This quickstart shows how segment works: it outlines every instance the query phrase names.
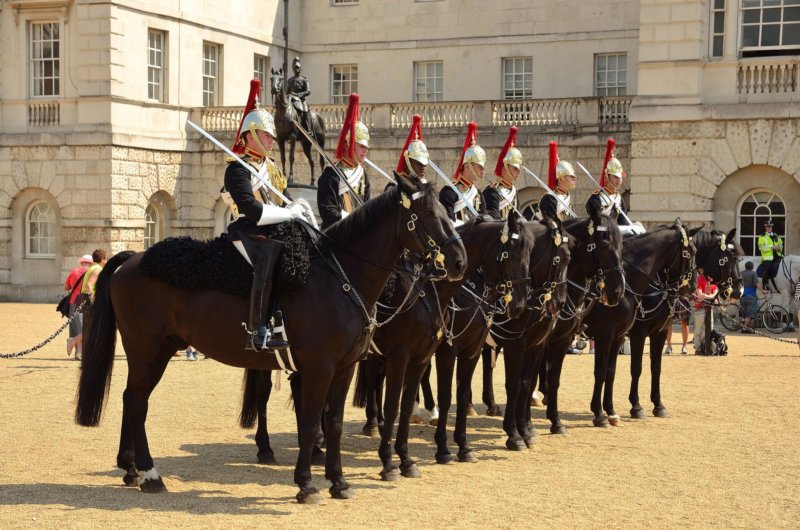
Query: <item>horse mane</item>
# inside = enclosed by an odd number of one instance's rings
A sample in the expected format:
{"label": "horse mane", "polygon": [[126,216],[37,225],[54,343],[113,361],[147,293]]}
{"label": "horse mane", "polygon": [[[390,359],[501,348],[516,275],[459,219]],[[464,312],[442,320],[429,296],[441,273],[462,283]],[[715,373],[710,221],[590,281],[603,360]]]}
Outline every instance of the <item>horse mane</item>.
{"label": "horse mane", "polygon": [[[358,240],[365,236],[373,227],[384,219],[388,209],[396,208],[400,201],[400,190],[398,186],[391,186],[383,193],[371,199],[361,206],[357,208],[345,218],[338,221],[326,229],[324,234],[339,242]],[[423,191],[425,201],[430,200],[433,196],[433,187],[429,184],[425,184]]]}

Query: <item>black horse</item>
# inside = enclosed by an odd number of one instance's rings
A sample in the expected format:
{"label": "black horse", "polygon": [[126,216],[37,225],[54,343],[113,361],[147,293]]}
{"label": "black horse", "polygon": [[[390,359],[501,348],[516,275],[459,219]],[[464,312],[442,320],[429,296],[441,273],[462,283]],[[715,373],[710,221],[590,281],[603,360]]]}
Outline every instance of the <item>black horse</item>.
{"label": "black horse", "polygon": [[[317,503],[323,500],[311,481],[310,460],[324,408],[327,435],[326,478],[332,482],[331,495],[336,498],[349,498],[354,494],[342,473],[340,448],[343,411],[354,366],[367,349],[374,327],[375,303],[404,248],[423,255],[433,254],[453,281],[462,277],[466,268],[466,251],[431,186],[398,177],[398,186],[373,199],[330,229],[310,260],[308,281],[280,301],[288,337],[303,377],[299,428],[300,448],[293,481],[301,488],[296,498],[302,503]],[[216,360],[237,367],[271,370],[280,368],[275,356],[245,351],[241,323],[247,321],[248,299],[211,288],[188,290],[142,274],[142,253],[124,252],[111,259],[98,278],[92,322],[85,344],[76,410],[76,422],[90,427],[98,424],[108,390],[113,363],[117,328],[122,337],[129,368],[127,387],[123,395],[123,416],[117,465],[126,471],[125,484],[139,483],[142,491],[157,492],[166,490],[149,451],[145,427],[148,399],[176,351],[191,344]]]}
{"label": "black horse", "polygon": [[[588,328],[587,334],[595,339],[595,381],[591,409],[595,416],[593,424],[599,427],[618,426],[622,423],[613,406],[613,389],[617,357],[625,336],[633,325],[636,312],[641,310],[640,303],[646,290],[661,271],[664,275],[665,284],[675,289],[678,295],[688,295],[694,291],[694,246],[690,239],[700,228],[687,231],[678,218],[672,226],[658,228],[651,232],[623,240],[623,255],[626,283],[626,294],[615,308],[596,304],[584,318]],[[607,417],[602,414],[604,409]]]}
{"label": "black horse", "polygon": [[[288,182],[293,182],[293,169],[295,158],[295,145],[298,138],[302,146],[310,167],[310,185],[315,185],[315,166],[312,154],[312,146],[310,140],[298,130],[299,116],[288,99],[284,91],[282,69],[276,71],[272,68],[271,89],[275,111],[274,117],[278,144],[280,151],[282,170],[286,175],[285,162],[286,158],[285,153],[286,142],[289,143],[289,157],[290,169],[288,175]],[[309,122],[316,142],[323,150],[325,147],[325,125],[323,117],[314,111],[309,111]],[[323,155],[319,154],[320,169],[324,167],[325,161]]]}
{"label": "black horse", "polygon": [[[564,229],[573,243],[570,260],[567,269],[567,297],[558,316],[554,319],[528,321],[523,318],[501,325],[495,324],[492,328],[492,336],[497,345],[502,346],[505,364],[507,403],[503,426],[508,436],[506,447],[512,450],[521,450],[532,445],[535,434],[530,418],[530,401],[534,377],[538,372],[552,344],[569,343],[592,304],[599,299],[605,304],[612,307],[617,305],[625,293],[625,280],[621,263],[622,239],[616,222],[608,217],[595,214],[594,218],[571,219],[564,222]],[[525,445],[520,444],[520,436]]]}
{"label": "black horse", "polygon": [[[654,406],[653,415],[660,418],[668,417],[668,412],[661,399],[661,377],[662,355],[672,310],[677,293],[674,286],[665,285],[666,278],[660,275],[654,285],[649,286],[642,300],[641,310],[637,313],[636,320],[629,333],[631,350],[631,385],[629,399],[632,406],[630,413],[634,419],[643,419],[645,415],[639,399],[638,385],[642,370],[644,346],[646,338],[650,338],[651,390],[650,398]],[[739,256],[743,255],[743,249],[734,241],[735,229],[726,234],[721,231],[699,231],[691,238],[696,248],[695,267],[700,268],[720,285],[719,297],[724,300],[741,286],[741,276],[737,263]]]}
{"label": "black horse", "polygon": [[[419,472],[415,463],[409,456],[408,447],[409,421],[422,376],[431,362],[432,355],[444,338],[447,324],[446,307],[465,281],[429,283],[418,287],[406,276],[398,279],[390,305],[392,312],[402,310],[410,293],[419,295],[416,303],[399,313],[396,318],[376,333],[374,340],[375,347],[386,359],[386,393],[384,403],[384,419],[379,454],[383,466],[381,477],[385,480],[397,480],[399,474],[408,477],[419,477]],[[499,297],[508,316],[516,317],[524,310],[528,293],[528,269],[534,245],[533,231],[529,225],[518,220],[513,212],[505,222],[473,220],[458,229],[468,254],[468,278],[478,273],[482,276],[489,297]],[[400,413],[395,450],[400,460],[400,471],[392,462],[391,445],[394,423],[399,408]],[[373,389],[367,388],[367,378],[360,375],[358,380],[364,383],[356,392],[363,397]]]}
{"label": "black horse", "polygon": [[[447,416],[452,400],[452,381],[457,359],[457,413],[453,439],[459,445],[458,458],[460,462],[472,462],[477,459],[467,442],[466,431],[467,410],[471,402],[471,380],[495,314],[494,307],[485,300],[487,289],[480,275],[473,275],[466,283],[470,291],[459,291],[452,300],[453,309],[449,328],[446,332],[446,339],[436,349],[436,364],[440,413],[435,436],[437,446],[436,463],[447,464],[453,460],[447,444]],[[569,249],[560,223],[543,224],[531,223],[535,239],[535,252],[531,259],[530,272],[530,292],[529,301],[538,317],[557,314],[566,294],[564,279],[569,259]]]}

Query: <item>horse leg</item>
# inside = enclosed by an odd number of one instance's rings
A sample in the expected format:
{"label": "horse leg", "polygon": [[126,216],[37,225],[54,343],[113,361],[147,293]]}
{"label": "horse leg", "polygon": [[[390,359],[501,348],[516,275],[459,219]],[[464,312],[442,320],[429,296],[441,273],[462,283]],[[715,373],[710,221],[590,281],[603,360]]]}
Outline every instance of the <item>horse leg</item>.
{"label": "horse leg", "polygon": [[553,434],[566,434],[567,430],[561,421],[559,416],[558,405],[558,393],[560,385],[560,378],[568,345],[563,342],[548,345],[549,363],[547,374],[547,417],[551,422],[550,432]]}
{"label": "horse leg", "polygon": [[613,392],[616,368],[616,364],[619,353],[624,341],[624,336],[617,339],[615,339],[609,352],[604,392],[603,397],[603,408],[607,414],[609,423],[613,426],[622,426],[621,418],[616,414],[613,404]]}
{"label": "horse leg", "polygon": [[436,406],[436,402],[433,396],[432,388],[430,382],[430,376],[432,368],[432,364],[428,363],[420,379],[419,386],[423,396],[423,405],[426,410],[430,411],[434,411]]}
{"label": "horse leg", "polygon": [[467,414],[468,408],[471,404],[471,388],[472,378],[475,369],[480,358],[479,351],[474,351],[475,355],[471,358],[467,359],[460,357],[458,361],[457,370],[457,410],[456,421],[454,431],[454,441],[459,445],[459,450],[457,455],[460,462],[475,462],[477,459],[473,452],[469,447],[466,434],[467,426]]}
{"label": "horse leg", "polygon": [[493,370],[492,361],[493,353],[497,351],[492,349],[489,345],[483,345],[481,356],[482,357],[483,379],[482,399],[487,408],[486,416],[501,416],[504,414],[496,402],[493,387]]}
{"label": "horse leg", "polygon": [[517,398],[515,415],[517,424],[517,429],[526,445],[529,448],[533,446],[536,435],[536,431],[532,424],[530,412],[530,404],[532,388],[532,382],[538,371],[539,365],[543,363],[544,351],[541,347],[524,352],[522,370],[520,377],[520,384],[519,393]]}
{"label": "horse leg", "polygon": [[405,376],[406,383],[403,390],[397,434],[395,442],[395,451],[400,460],[400,470],[402,475],[407,478],[417,478],[421,477],[417,464],[409,455],[408,444],[410,417],[413,411],[416,395],[416,390],[420,385],[424,373],[430,373],[430,363],[427,363],[417,366],[408,367]]}
{"label": "horse leg", "polygon": [[408,357],[407,352],[401,350],[393,352],[386,362],[386,393],[384,403],[384,425],[381,435],[381,440],[378,453],[384,468],[380,473],[382,479],[388,481],[398,480],[400,473],[397,467],[393,464],[392,459],[391,443],[393,435],[394,423],[397,417],[401,395],[403,389]]}
{"label": "horse leg", "polygon": [[437,451],[435,456],[437,464],[447,464],[452,462],[452,457],[447,444],[447,430],[446,432],[447,419],[452,399],[452,383],[455,361],[455,352],[452,346],[443,343],[436,352],[437,384],[440,413],[435,435],[435,441],[437,445]]}
{"label": "horse leg", "polygon": [[630,413],[632,418],[637,419],[644,419],[644,412],[641,406],[638,389],[640,378],[642,371],[643,353],[645,338],[644,333],[637,330],[632,330],[630,335],[631,355],[631,366],[630,370],[631,376],[631,382],[629,398],[632,407]]}
{"label": "horse leg", "polygon": [[594,363],[594,383],[592,399],[590,405],[591,410],[594,414],[593,425],[597,427],[609,427],[608,419],[603,415],[601,403],[602,392],[608,368],[608,361],[611,338],[604,335],[598,335],[595,339],[595,343],[596,347]]}
{"label": "horse leg", "polygon": [[128,413],[123,403],[123,408],[119,449],[117,457],[117,467],[125,471],[126,475],[122,478],[126,486],[138,486],[139,475],[135,465],[135,457],[134,442]]}
{"label": "horse leg", "polygon": [[271,371],[258,371],[256,391],[258,412],[257,417],[257,428],[255,436],[255,440],[259,449],[257,456],[259,464],[277,464],[270,443],[267,427],[267,408],[268,402],[273,386],[271,375]]}
{"label": "horse leg", "polygon": [[341,443],[344,409],[347,395],[355,368],[355,364],[335,376],[331,384],[328,399],[328,410],[325,415],[327,446],[326,471],[325,476],[333,484],[329,490],[332,497],[336,499],[350,499],[356,494],[348,482],[344,479],[341,460]]}
{"label": "horse leg", "polygon": [[365,409],[366,422],[361,431],[363,435],[375,438],[380,436],[380,426],[378,420],[378,404],[379,398],[377,388],[380,383],[378,373],[378,363],[384,362],[374,356],[370,356],[361,362],[364,370],[363,376],[364,380],[366,404]]}
{"label": "horse leg", "polygon": [[314,169],[315,167],[310,142],[302,142],[302,146],[310,167],[310,183],[313,187],[315,181],[314,176]]}
{"label": "horse leg", "polygon": [[[510,451],[526,451],[527,447],[517,428],[516,414],[518,409],[517,404],[519,397],[524,351],[519,351],[525,347],[523,341],[519,340],[506,347],[503,355],[506,381],[505,386],[507,398],[506,403],[506,409],[503,422],[503,428],[508,437],[505,445]],[[459,362],[459,369],[461,368],[461,362]],[[459,377],[459,385],[462,381]],[[459,370],[459,376],[461,375],[461,370]]]}
{"label": "horse leg", "polygon": [[295,405],[298,411],[298,431],[300,443],[300,447],[294,473],[294,481],[300,489],[296,496],[299,503],[304,504],[321,504],[323,500],[317,489],[312,485],[311,462],[314,444],[317,440],[323,410],[325,406],[333,378],[333,374],[325,371],[324,367],[311,365],[304,369],[303,376],[294,380],[299,381],[299,391],[295,398]]}
{"label": "horse leg", "polygon": [[295,161],[295,156],[296,138],[289,138],[289,148],[290,146],[289,155],[289,160],[290,168],[288,178],[288,182],[293,182],[293,168]]}
{"label": "horse leg", "polygon": [[158,493],[165,492],[166,488],[160,476],[156,470],[149,449],[146,432],[146,423],[149,396],[160,380],[170,359],[177,350],[172,345],[164,343],[158,346],[158,354],[154,357],[142,352],[141,346],[135,347],[125,344],[128,359],[129,369],[126,389],[123,394],[123,412],[127,416],[134,447],[134,465],[138,473],[139,488],[144,492],[151,493]]}
{"label": "horse leg", "polygon": [[666,340],[666,330],[661,330],[650,336],[651,370],[651,400],[654,405],[653,413],[655,417],[664,418],[669,417],[669,414],[661,399],[660,383],[661,377],[663,348]]}
{"label": "horse leg", "polygon": [[[301,439],[299,427],[301,418],[302,402],[302,377],[300,373],[294,373],[289,376],[290,385],[298,429],[298,447]],[[324,441],[324,437],[322,432],[318,430],[312,451],[311,464],[318,466],[325,465],[325,454],[322,449],[322,445]]]}
{"label": "horse leg", "polygon": [[286,145],[285,144],[286,140],[281,141],[278,142],[279,146],[281,163],[282,167],[282,172],[285,176],[286,173],[285,164],[286,161],[285,150]]}

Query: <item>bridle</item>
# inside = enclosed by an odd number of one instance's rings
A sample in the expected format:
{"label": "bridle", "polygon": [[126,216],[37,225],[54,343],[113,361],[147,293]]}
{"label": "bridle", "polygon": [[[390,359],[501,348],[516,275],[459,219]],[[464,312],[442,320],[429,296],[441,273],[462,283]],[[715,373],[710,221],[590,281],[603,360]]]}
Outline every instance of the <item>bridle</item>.
{"label": "bridle", "polygon": [[[586,250],[590,257],[597,271],[592,279],[600,296],[604,295],[606,285],[605,281],[606,275],[610,275],[613,272],[618,272],[622,277],[624,283],[624,270],[621,263],[604,268],[596,251],[597,245],[595,238],[599,237],[600,232],[608,234],[608,227],[601,224],[595,226],[594,221],[590,219],[587,228],[587,232],[590,237],[590,241],[586,244]],[[607,235],[606,240],[609,240]]]}
{"label": "bridle", "polygon": [[[561,278],[563,265],[559,251],[562,245],[567,245],[568,241],[568,236],[562,232],[559,226],[553,222],[547,224],[551,231],[552,245],[548,245],[552,250],[551,254],[541,260],[550,259],[550,264],[547,281],[544,282],[541,287],[537,288],[531,284],[529,287],[528,308],[540,312],[540,320],[546,316],[547,312],[545,311],[547,303],[551,301],[555,291],[562,282]],[[536,270],[543,261],[539,261],[536,265],[531,265],[531,270]]]}

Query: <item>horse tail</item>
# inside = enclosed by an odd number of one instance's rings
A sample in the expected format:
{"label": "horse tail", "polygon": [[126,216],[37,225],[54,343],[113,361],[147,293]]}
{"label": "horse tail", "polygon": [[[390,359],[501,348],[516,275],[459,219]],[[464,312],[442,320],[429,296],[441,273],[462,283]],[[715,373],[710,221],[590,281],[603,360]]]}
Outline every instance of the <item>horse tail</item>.
{"label": "horse tail", "polygon": [[250,429],[254,426],[258,413],[257,389],[258,379],[261,374],[261,371],[249,368],[245,370],[243,378],[243,388],[242,405],[239,420],[240,427],[244,429]]}
{"label": "horse tail", "polygon": [[354,392],[353,401],[352,403],[355,408],[365,408],[367,403],[367,365],[368,360],[365,359],[358,362],[358,366]]}
{"label": "horse tail", "polygon": [[114,309],[110,295],[110,283],[115,271],[133,255],[134,251],[125,251],[117,254],[109,260],[98,276],[95,288],[94,301],[90,310],[91,317],[88,334],[84,336],[80,376],[77,394],[75,421],[81,426],[96,426],[99,422],[105,400],[108,396],[115,352],[117,329]]}

